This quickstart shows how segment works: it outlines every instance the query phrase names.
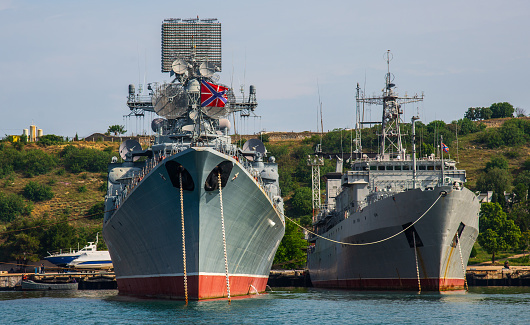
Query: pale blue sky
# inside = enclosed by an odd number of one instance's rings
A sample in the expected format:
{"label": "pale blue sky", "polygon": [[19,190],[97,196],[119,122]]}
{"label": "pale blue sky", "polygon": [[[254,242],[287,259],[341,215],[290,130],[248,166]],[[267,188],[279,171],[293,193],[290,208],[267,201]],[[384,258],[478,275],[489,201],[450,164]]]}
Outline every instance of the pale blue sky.
{"label": "pale blue sky", "polygon": [[[448,122],[462,117],[469,106],[490,106],[494,102],[506,101],[530,113],[528,86],[530,46],[530,1],[524,1],[297,1],[25,1],[0,0],[0,135],[19,134],[33,122],[47,134],[84,137],[94,132],[105,132],[109,125],[126,124],[129,131],[140,131],[142,124],[124,120],[128,83],[170,81],[169,74],[160,72],[160,25],[164,18],[217,17],[222,24],[223,69],[220,82],[239,88],[239,84],[256,85],[259,104],[256,112],[262,119],[251,119],[237,127],[251,133],[260,129],[279,131],[316,130],[318,101],[317,80],[323,105],[324,129],[353,127],[355,106],[355,86],[358,81],[369,95],[378,94],[383,87],[386,68],[384,53],[390,48],[394,57],[391,66],[400,95],[425,92],[423,104],[405,107],[407,122],[418,107],[424,123],[440,118]],[[372,120],[380,118],[380,107],[371,107]]]}

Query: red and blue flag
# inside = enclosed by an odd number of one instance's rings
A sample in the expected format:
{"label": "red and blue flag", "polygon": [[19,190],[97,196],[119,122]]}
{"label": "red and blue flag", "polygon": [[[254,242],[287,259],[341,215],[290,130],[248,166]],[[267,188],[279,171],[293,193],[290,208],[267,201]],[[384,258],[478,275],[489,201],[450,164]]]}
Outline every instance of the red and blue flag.
{"label": "red and blue flag", "polygon": [[449,150],[448,146],[443,143],[441,143],[442,150],[445,152],[449,152]]}
{"label": "red and blue flag", "polygon": [[227,100],[227,93],[228,87],[225,87],[218,85],[202,80],[201,83],[201,107],[225,107]]}

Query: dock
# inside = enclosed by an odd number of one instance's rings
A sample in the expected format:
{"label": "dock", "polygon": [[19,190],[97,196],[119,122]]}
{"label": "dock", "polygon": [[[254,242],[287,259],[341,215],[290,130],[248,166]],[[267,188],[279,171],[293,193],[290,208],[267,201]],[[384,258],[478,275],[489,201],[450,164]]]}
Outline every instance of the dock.
{"label": "dock", "polygon": [[29,280],[40,282],[58,283],[75,281],[79,283],[79,290],[92,290],[113,289],[117,289],[117,284],[114,272],[79,272],[57,273],[47,273],[43,274],[27,273],[8,273],[2,272],[0,275],[0,291],[13,290],[18,289],[24,276]]}
{"label": "dock", "polygon": [[469,286],[530,286],[530,266],[511,266],[508,268],[501,266],[496,266],[486,265],[484,266],[468,266],[466,272],[466,279]]}

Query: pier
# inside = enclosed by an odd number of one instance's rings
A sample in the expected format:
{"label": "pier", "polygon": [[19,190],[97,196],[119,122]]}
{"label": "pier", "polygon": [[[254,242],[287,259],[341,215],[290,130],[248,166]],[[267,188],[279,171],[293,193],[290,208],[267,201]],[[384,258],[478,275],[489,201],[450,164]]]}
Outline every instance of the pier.
{"label": "pier", "polygon": [[469,286],[530,286],[530,266],[510,266],[509,268],[505,268],[502,266],[468,266],[466,272],[466,279]]}
{"label": "pier", "polygon": [[59,283],[70,282],[75,281],[79,283],[79,290],[92,290],[113,289],[117,289],[117,284],[114,272],[70,272],[66,273],[47,273],[43,274],[27,273],[0,273],[0,291],[11,290],[15,290],[19,288],[24,276],[29,280],[40,282]]}

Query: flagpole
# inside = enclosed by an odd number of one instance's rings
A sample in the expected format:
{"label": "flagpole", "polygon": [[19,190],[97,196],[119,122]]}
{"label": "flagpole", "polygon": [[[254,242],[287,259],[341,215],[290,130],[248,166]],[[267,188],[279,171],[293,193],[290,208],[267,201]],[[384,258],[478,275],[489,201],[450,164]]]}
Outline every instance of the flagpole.
{"label": "flagpole", "polygon": [[444,165],[443,154],[444,150],[443,145],[443,137],[444,136],[440,135],[441,140],[440,145],[441,151],[440,149],[441,155],[441,165],[442,181],[442,185],[444,185]]}

